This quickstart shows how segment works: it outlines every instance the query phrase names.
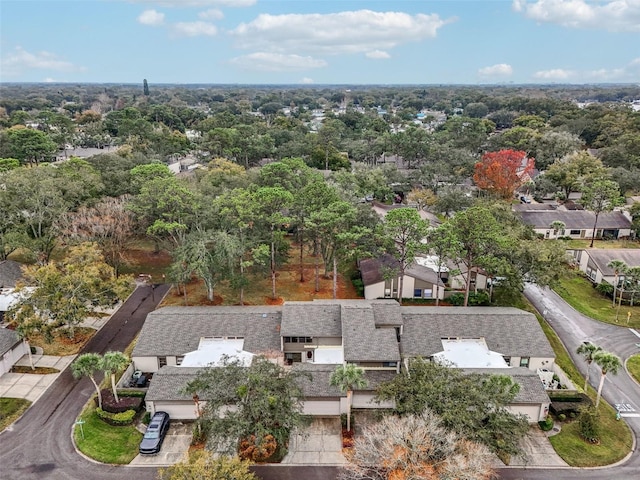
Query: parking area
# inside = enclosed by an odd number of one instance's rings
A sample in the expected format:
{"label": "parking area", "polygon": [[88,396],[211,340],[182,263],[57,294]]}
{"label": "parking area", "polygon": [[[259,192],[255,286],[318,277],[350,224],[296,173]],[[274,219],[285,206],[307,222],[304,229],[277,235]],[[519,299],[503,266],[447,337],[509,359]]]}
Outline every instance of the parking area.
{"label": "parking area", "polygon": [[344,465],[346,461],[342,453],[341,425],[340,418],[315,418],[309,427],[299,434],[294,434],[291,438],[289,444],[289,451],[283,460],[281,464],[294,465]]}
{"label": "parking area", "polygon": [[171,424],[163,443],[159,454],[155,455],[137,455],[129,465],[132,466],[141,466],[146,467],[151,466],[155,466],[159,467],[172,465],[182,460],[188,451],[192,437],[192,424],[185,424],[176,422]]}

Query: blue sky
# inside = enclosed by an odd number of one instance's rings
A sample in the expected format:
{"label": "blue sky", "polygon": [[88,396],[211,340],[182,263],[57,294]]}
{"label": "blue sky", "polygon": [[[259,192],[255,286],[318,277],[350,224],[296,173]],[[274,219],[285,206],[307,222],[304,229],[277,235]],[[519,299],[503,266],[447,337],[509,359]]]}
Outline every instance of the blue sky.
{"label": "blue sky", "polygon": [[371,0],[0,0],[0,82],[99,82],[140,83],[144,77],[151,83],[334,84],[463,84],[640,82],[640,0],[446,0],[381,1]]}

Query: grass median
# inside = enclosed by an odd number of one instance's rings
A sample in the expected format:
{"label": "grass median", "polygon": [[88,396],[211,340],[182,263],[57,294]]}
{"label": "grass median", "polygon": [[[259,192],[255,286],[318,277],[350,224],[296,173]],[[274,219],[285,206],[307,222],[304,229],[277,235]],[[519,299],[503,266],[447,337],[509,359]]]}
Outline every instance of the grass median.
{"label": "grass median", "polygon": [[138,453],[138,448],[143,435],[133,425],[125,426],[111,426],[104,422],[97,416],[95,407],[91,401],[80,415],[79,420],[85,421],[81,428],[77,423],[74,428],[74,440],[78,449],[84,454],[93,459],[102,463],[113,464],[129,464]]}
{"label": "grass median", "polygon": [[630,357],[629,358],[626,365],[630,375],[634,378],[636,382],[640,383],[640,354],[637,354]]}

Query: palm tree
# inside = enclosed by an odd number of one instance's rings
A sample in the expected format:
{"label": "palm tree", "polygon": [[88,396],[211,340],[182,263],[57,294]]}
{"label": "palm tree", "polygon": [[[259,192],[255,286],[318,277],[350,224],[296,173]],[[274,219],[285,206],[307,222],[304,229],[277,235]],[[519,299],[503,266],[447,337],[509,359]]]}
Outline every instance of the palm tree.
{"label": "palm tree", "polygon": [[347,405],[348,409],[347,414],[347,431],[351,431],[350,418],[352,398],[352,392],[353,388],[362,388],[366,387],[368,383],[364,377],[364,370],[356,365],[347,363],[337,367],[335,371],[332,374],[330,380],[330,385],[338,387],[343,392],[347,392]]}
{"label": "palm tree", "polygon": [[600,367],[602,371],[597,393],[596,403],[595,407],[598,408],[602,390],[607,373],[611,373],[615,375],[622,366],[622,361],[618,356],[612,353],[604,351],[600,351],[594,357],[594,362]]}
{"label": "palm tree", "polygon": [[95,372],[102,371],[102,357],[96,353],[84,353],[86,354],[79,355],[71,366],[72,373],[75,378],[88,377],[93,383],[97,393],[98,403],[99,408],[102,408],[102,400],[100,388],[94,377]]}
{"label": "palm tree", "polygon": [[618,260],[611,260],[607,265],[608,268],[612,268],[614,271],[614,286],[613,301],[613,305],[615,308],[617,287],[619,282],[619,275],[627,270],[627,266],[624,261]]}
{"label": "palm tree", "polygon": [[556,221],[551,222],[550,226],[554,231],[554,236],[558,237],[564,235],[564,231],[566,227],[565,223],[559,220],[554,220]]}
{"label": "palm tree", "polygon": [[584,388],[585,394],[587,391],[590,369],[590,365],[592,364],[595,355],[602,351],[602,348],[590,342],[585,342],[580,345],[576,351],[576,353],[582,355],[587,364],[587,368],[585,378],[585,384]]}
{"label": "palm tree", "polygon": [[110,376],[111,382],[112,390],[116,403],[120,403],[119,402],[115,381],[115,375],[129,364],[129,358],[121,352],[113,351],[108,351],[102,358],[102,369],[105,373],[105,377]]}

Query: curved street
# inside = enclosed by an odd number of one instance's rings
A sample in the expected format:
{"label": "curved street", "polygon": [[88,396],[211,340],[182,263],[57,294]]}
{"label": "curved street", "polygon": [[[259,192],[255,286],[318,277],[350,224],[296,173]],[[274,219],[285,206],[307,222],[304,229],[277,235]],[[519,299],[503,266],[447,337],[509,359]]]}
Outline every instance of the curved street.
{"label": "curved street", "polygon": [[[583,375],[586,371],[586,362],[574,352],[583,341],[590,341],[621,357],[623,361],[635,353],[640,353],[640,333],[623,326],[624,319],[619,326],[599,322],[585,316],[575,310],[553,291],[533,284],[528,284],[525,288],[525,295],[554,329],[566,347],[572,359]],[[635,449],[631,457],[622,465],[608,468],[551,470],[545,469],[501,469],[500,474],[501,478],[510,480],[523,479],[614,479],[619,480],[640,478],[640,455],[636,441]],[[622,414],[623,419],[630,426],[636,439],[640,436],[640,387],[622,370],[616,375],[607,374],[603,390],[603,396],[610,404],[625,404],[625,410]],[[597,388],[600,376],[598,366],[591,365],[590,384]]]}
{"label": "curved street", "polygon": [[[71,440],[71,425],[94,392],[94,388],[88,378],[77,380],[73,378],[70,368],[67,368],[37,402],[12,426],[0,434],[0,477],[4,480],[79,480],[89,478],[93,480],[113,480],[127,478],[133,471],[122,467],[98,465],[77,454]],[[137,335],[148,313],[154,309],[168,290],[168,285],[138,287],[129,298],[87,344],[81,353],[92,352],[103,353],[109,350],[123,351]],[[135,468],[136,480],[152,480],[157,478],[157,468]]]}

